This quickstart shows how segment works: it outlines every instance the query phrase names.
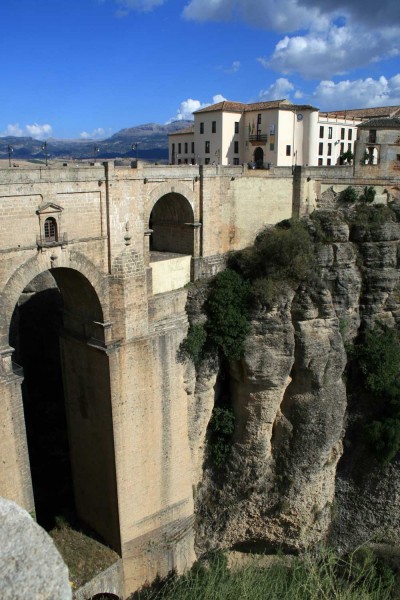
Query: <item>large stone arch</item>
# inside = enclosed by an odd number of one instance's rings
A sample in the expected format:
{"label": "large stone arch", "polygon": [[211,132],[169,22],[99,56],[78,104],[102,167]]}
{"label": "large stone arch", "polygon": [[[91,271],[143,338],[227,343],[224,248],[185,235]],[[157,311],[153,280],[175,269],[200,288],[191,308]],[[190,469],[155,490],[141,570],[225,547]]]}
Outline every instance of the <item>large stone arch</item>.
{"label": "large stone arch", "polygon": [[76,272],[90,284],[98,297],[101,308],[101,321],[108,321],[109,315],[108,279],[90,260],[81,253],[76,251],[68,252],[58,251],[57,259],[52,261],[52,256],[57,256],[49,250],[45,253],[40,253],[24,262],[12,273],[0,295],[0,347],[8,344],[8,329],[15,306],[22,292],[33,279],[46,271],[55,272],[55,269],[66,268]]}
{"label": "large stone arch", "polygon": [[[10,361],[12,349],[8,344],[12,314],[22,292],[35,277],[47,271],[53,275],[64,301],[62,329],[59,337],[60,359],[64,386],[65,408],[76,513],[79,519],[90,527],[111,546],[120,552],[120,538],[111,391],[110,361],[104,338],[105,332],[104,319],[108,312],[108,287],[107,279],[92,262],[79,252],[69,252],[60,247],[50,248],[25,262],[10,277],[1,296],[3,312],[2,317],[2,335],[6,342],[1,358],[8,352]],[[8,496],[32,510],[32,492],[26,433],[23,406],[23,378],[18,370],[10,368],[9,372],[0,371],[0,421],[14,423],[14,427],[5,425],[1,442],[1,453],[7,457],[6,465],[0,465],[0,482],[14,480],[19,484],[9,488]],[[14,430],[18,422],[19,434]],[[43,386],[47,383],[44,375]]]}

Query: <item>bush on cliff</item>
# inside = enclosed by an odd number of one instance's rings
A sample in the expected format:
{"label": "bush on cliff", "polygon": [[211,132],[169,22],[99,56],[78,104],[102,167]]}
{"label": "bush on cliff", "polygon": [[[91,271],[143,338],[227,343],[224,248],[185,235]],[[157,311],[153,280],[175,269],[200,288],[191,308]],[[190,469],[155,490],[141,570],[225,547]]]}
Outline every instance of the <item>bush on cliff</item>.
{"label": "bush on cliff", "polygon": [[204,307],[207,315],[206,330],[209,342],[229,360],[238,360],[243,353],[245,339],[249,330],[249,306],[250,292],[248,282],[238,273],[230,269],[226,269],[215,277],[210,286],[210,291]]}
{"label": "bush on cliff", "polygon": [[365,334],[363,343],[356,346],[355,355],[362,377],[362,383],[365,389],[373,399],[376,418],[364,427],[365,439],[379,461],[383,463],[389,463],[400,450],[400,341],[398,333],[393,329],[383,326],[378,326]]}
{"label": "bush on cliff", "polygon": [[305,224],[295,219],[282,222],[274,228],[265,228],[257,237],[253,247],[240,257],[238,263],[252,282],[252,290],[255,297],[262,305],[270,305],[283,293],[289,288],[295,288],[310,275],[315,265],[315,257],[313,240]]}

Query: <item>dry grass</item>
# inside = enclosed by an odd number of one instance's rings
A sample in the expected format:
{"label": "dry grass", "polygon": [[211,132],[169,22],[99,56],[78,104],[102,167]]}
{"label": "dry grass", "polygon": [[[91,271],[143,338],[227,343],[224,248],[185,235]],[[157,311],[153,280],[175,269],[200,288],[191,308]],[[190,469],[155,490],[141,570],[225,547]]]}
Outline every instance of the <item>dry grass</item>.
{"label": "dry grass", "polygon": [[109,567],[119,559],[119,555],[109,548],[83,532],[75,530],[68,523],[62,522],[53,528],[49,533],[68,567],[70,580],[76,590],[77,589],[92,579],[96,575]]}

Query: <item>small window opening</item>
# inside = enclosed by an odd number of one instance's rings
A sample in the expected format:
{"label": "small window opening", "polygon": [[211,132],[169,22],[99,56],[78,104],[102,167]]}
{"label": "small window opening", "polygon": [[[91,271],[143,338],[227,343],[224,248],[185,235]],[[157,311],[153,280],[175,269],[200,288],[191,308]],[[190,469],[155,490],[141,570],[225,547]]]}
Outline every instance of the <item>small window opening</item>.
{"label": "small window opening", "polygon": [[55,219],[51,217],[50,217],[45,220],[44,227],[44,231],[45,241],[48,242],[56,242],[57,240],[57,224]]}

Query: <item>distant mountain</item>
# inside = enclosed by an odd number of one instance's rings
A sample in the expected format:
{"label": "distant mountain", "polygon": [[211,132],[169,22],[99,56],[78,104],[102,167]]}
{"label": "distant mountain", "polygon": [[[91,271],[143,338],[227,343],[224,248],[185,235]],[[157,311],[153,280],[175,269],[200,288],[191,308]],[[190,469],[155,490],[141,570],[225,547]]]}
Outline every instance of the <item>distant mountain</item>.
{"label": "distant mountain", "polygon": [[[153,160],[166,160],[168,156],[168,134],[191,125],[193,121],[176,121],[166,125],[161,125],[154,123],[145,124],[123,129],[113,135],[109,138],[104,140],[64,140],[48,138],[46,148],[49,159],[84,159],[93,158],[96,153],[96,158],[136,157],[136,150],[132,150],[132,145],[138,142],[138,153],[139,159]],[[8,158],[8,145],[13,147],[12,159],[39,160],[44,160],[45,154],[43,147],[44,142],[30,137],[20,137],[8,136],[0,138],[0,158]],[[95,147],[100,150],[95,152]]]}

